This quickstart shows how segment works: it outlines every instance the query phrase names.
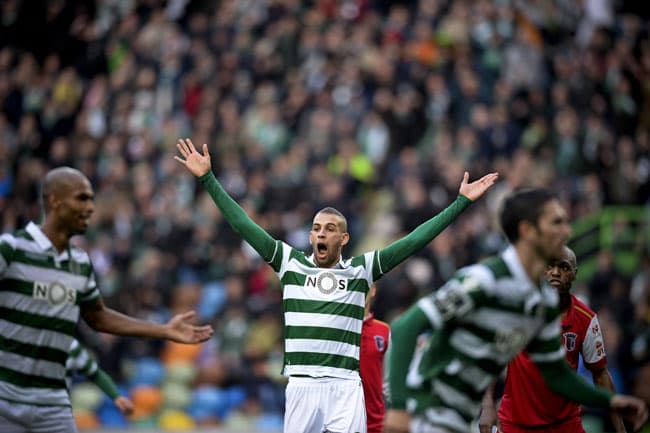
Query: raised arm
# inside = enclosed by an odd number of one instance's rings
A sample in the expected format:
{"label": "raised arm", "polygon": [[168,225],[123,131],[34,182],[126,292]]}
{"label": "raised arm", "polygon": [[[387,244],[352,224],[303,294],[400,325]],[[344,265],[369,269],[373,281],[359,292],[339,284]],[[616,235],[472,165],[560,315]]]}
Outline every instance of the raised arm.
{"label": "raised arm", "polygon": [[469,183],[469,174],[465,171],[459,190],[459,194],[455,201],[442,211],[416,228],[406,236],[392,243],[379,251],[380,274],[386,273],[406,259],[420,250],[430,242],[452,222],[463,211],[473,202],[479,198],[494,184],[498,177],[498,173],[491,173],[484,176],[479,180]]}
{"label": "raised arm", "polygon": [[184,140],[180,138],[177,147],[183,158],[174,155],[174,159],[182,164],[194,175],[199,179],[223,214],[226,220],[237,233],[252,246],[265,261],[270,262],[273,258],[276,247],[277,241],[251,219],[241,207],[226,192],[216,178],[211,170],[211,162],[207,144],[203,144],[202,153],[199,153],[190,139]]}

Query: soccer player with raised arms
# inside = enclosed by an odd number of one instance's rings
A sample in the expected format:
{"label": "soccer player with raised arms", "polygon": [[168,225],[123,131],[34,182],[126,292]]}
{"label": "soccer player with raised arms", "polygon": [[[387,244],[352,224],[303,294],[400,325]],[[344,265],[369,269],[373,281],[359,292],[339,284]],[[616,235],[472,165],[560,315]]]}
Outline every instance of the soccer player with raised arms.
{"label": "soccer player with raised arms", "polygon": [[359,376],[359,351],[366,299],[371,286],[376,280],[425,246],[475,200],[479,198],[497,180],[497,173],[491,173],[472,183],[468,182],[469,174],[465,174],[460,186],[458,198],[442,212],[422,224],[409,234],[384,248],[347,259],[342,259],[342,249],[349,241],[346,219],[338,210],[328,207],[318,211],[314,217],[309,237],[313,252],[310,256],[271,236],[251,219],[245,212],[225,191],[212,172],[208,145],[204,144],[200,153],[189,139],[176,143],[180,156],[174,157],[200,180],[234,230],[242,236],[276,272],[282,285],[285,323],[285,347],[284,374],[290,378],[286,391],[286,405],[284,431],[288,433],[321,433],[325,431],[335,433],[366,432],[366,418],[362,386]]}

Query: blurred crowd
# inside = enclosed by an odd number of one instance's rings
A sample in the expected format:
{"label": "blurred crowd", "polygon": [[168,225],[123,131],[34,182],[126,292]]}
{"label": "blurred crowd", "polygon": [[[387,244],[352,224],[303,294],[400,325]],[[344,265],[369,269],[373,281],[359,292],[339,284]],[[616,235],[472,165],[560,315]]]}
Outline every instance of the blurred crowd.
{"label": "blurred crowd", "polygon": [[[81,326],[81,338],[96,354],[100,364],[131,393],[139,410],[131,421],[144,425],[249,424],[278,428],[283,409],[281,294],[274,273],[228,226],[204,190],[172,159],[179,136],[209,144],[216,176],[257,222],[277,238],[306,250],[312,215],[323,206],[335,206],[348,218],[351,241],[346,254],[378,247],[416,227],[455,199],[464,170],[474,179],[492,170],[500,171],[500,183],[417,256],[379,282],[376,316],[388,321],[419,296],[447,279],[455,269],[504,247],[493,217],[501,196],[520,186],[547,186],[557,190],[574,219],[593,214],[610,205],[648,205],[650,201],[650,20],[627,2],[611,0],[225,0],[221,1],[159,0],[4,0],[0,6],[0,208],[3,233],[40,219],[39,183],[47,169],[65,164],[81,169],[94,183],[97,207],[90,232],[75,242],[89,250],[106,303],[138,317],[161,321],[176,312],[194,309],[217,330],[214,340],[198,348],[94,334]],[[650,395],[650,258],[647,234],[639,233],[637,251],[644,259],[634,275],[621,275],[611,264],[611,251],[602,251],[597,274],[578,289],[600,316],[611,367],[620,390]],[[86,425],[127,423],[104,402],[91,398],[87,389],[72,390]]]}

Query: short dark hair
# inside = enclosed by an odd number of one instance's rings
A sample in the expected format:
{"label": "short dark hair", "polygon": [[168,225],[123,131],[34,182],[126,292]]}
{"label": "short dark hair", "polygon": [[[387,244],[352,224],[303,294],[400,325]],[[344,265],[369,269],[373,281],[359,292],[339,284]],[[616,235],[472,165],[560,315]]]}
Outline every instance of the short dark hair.
{"label": "short dark hair", "polygon": [[343,232],[347,232],[348,228],[347,220],[345,216],[339,211],[336,209],[332,207],[325,207],[319,211],[314,215],[317,215],[323,213],[328,214],[332,214],[337,216],[341,218],[343,223],[342,230]]}
{"label": "short dark hair", "polygon": [[499,217],[499,221],[502,229],[509,242],[514,243],[519,239],[519,224],[524,220],[536,225],[546,203],[550,201],[559,198],[551,191],[544,188],[528,188],[515,191],[502,201]]}

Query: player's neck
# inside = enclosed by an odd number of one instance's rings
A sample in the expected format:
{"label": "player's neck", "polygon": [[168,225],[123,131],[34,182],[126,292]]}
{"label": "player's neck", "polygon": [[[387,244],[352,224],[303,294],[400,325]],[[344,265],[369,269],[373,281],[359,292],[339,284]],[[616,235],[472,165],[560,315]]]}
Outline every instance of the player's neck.
{"label": "player's neck", "polygon": [[515,247],[517,254],[526,273],[531,280],[532,281],[537,284],[543,279],[546,268],[546,262],[540,257],[529,247],[522,242],[519,242]]}
{"label": "player's neck", "polygon": [[41,227],[42,232],[46,235],[58,253],[63,252],[67,248],[70,237],[65,231],[58,229],[56,225],[50,220],[46,219],[44,223]]}

